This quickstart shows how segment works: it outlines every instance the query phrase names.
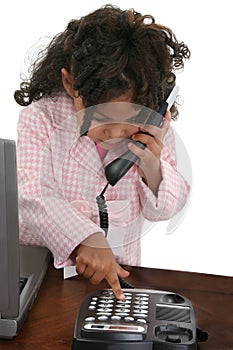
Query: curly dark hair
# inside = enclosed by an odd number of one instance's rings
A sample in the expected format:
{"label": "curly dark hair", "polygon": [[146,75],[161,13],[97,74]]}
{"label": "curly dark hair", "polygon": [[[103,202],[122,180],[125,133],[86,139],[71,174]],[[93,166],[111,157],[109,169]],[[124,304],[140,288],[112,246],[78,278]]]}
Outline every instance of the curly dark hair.
{"label": "curly dark hair", "polygon": [[[45,50],[40,53],[39,57],[34,63],[31,68],[30,78],[20,83],[20,90],[15,90],[14,97],[18,104],[25,106],[44,97],[53,97],[58,92],[64,89],[61,76],[61,69],[65,68],[70,72],[73,79],[73,87],[78,96],[82,97],[84,106],[87,107],[108,101],[125,93],[130,90],[133,95],[134,103],[156,110],[167,93],[175,84],[176,77],[174,72],[183,68],[185,59],[189,59],[190,53],[188,48],[183,42],[179,43],[171,29],[156,23],[153,16],[140,14],[132,9],[124,11],[117,7],[110,5],[106,5],[87,15],[69,22],[65,31],[55,36]],[[172,119],[176,119],[178,112],[175,104],[172,108]]]}

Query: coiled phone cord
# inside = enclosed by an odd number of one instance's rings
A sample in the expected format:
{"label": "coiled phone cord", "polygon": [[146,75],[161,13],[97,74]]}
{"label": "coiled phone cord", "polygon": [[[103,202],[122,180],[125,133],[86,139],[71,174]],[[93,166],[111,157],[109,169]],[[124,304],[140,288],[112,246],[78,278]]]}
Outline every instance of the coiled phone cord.
{"label": "coiled phone cord", "polygon": [[[109,184],[108,182],[100,194],[100,195],[96,197],[96,201],[98,206],[100,223],[100,227],[104,230],[105,234],[105,237],[107,237],[109,225],[108,214],[106,201],[104,195],[105,192]],[[122,277],[118,276],[119,281],[121,286],[121,288],[129,288],[131,289],[136,288],[133,285],[123,279]]]}
{"label": "coiled phone cord", "polygon": [[105,199],[104,194],[109,184],[108,182],[100,194],[100,195],[96,197],[96,201],[98,206],[100,223],[100,227],[104,230],[105,233],[105,237],[107,237],[109,224],[107,208],[107,205]]}

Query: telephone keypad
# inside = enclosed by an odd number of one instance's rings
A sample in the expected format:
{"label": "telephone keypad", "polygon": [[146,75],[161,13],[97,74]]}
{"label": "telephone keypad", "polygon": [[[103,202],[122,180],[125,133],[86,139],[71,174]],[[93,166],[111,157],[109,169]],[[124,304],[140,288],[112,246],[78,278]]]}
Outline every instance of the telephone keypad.
{"label": "telephone keypad", "polygon": [[149,306],[149,295],[145,293],[137,293],[133,294],[128,292],[124,293],[126,299],[122,300],[117,300],[113,292],[108,290],[103,292],[98,296],[92,297],[88,306],[88,310],[96,314],[86,318],[84,322],[103,321],[125,321],[126,323],[135,322],[143,324],[147,323],[148,312]]}

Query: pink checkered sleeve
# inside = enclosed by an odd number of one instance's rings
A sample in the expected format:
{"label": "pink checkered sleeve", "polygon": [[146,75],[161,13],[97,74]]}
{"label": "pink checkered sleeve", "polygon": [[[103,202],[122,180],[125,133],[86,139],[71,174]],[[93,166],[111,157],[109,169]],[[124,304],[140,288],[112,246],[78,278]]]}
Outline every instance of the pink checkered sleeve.
{"label": "pink checkered sleeve", "polygon": [[53,254],[55,267],[59,268],[71,263],[68,258],[76,246],[77,246],[88,236],[96,232],[104,232],[94,222],[81,213],[76,211],[72,205],[64,199],[53,177],[53,170],[51,162],[49,143],[49,136],[52,131],[52,127],[41,110],[36,111],[35,105],[32,110],[29,107],[21,111],[18,124],[17,160],[18,164],[19,206],[20,241],[24,244],[32,245],[47,246]]}
{"label": "pink checkered sleeve", "polygon": [[172,217],[180,211],[184,206],[186,204],[190,189],[189,185],[182,175],[178,172],[177,167],[175,140],[174,132],[171,126],[164,138],[162,152],[160,160],[161,164],[162,182],[160,183],[157,196],[154,196],[148,187],[141,181],[139,184],[139,193],[142,205],[144,217],[151,221],[166,220]]}

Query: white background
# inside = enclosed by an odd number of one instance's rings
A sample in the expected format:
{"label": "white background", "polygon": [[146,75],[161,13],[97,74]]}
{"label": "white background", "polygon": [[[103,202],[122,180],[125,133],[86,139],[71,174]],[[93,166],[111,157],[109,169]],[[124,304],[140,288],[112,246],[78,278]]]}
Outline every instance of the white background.
{"label": "white background", "polygon": [[[233,276],[232,251],[231,237],[233,229],[232,219],[233,215],[233,178],[232,153],[233,149],[232,126],[232,84],[233,80],[232,69],[232,12],[230,8],[231,2],[226,0],[207,2],[198,0],[192,2],[185,0],[144,1],[116,0],[113,4],[125,9],[133,8],[144,14],[151,13],[159,23],[172,27],[179,41],[184,41],[189,47],[192,53],[191,60],[186,65],[183,73],[177,77],[184,103],[180,110],[180,119],[173,125],[184,144],[191,162],[193,179],[191,200],[182,221],[172,233],[167,234],[168,221],[153,226],[143,239],[143,265],[153,267],[210,273]],[[16,126],[20,107],[14,102],[13,93],[19,86],[19,75],[23,68],[28,49],[34,45],[40,37],[54,35],[64,30],[69,20],[86,14],[107,3],[103,1],[73,1],[41,0],[37,2],[29,0],[16,2],[8,0],[0,14],[0,43],[1,47],[0,60],[1,66],[0,95],[1,105],[0,128],[0,138],[17,139]],[[187,165],[181,164],[185,169]]]}

